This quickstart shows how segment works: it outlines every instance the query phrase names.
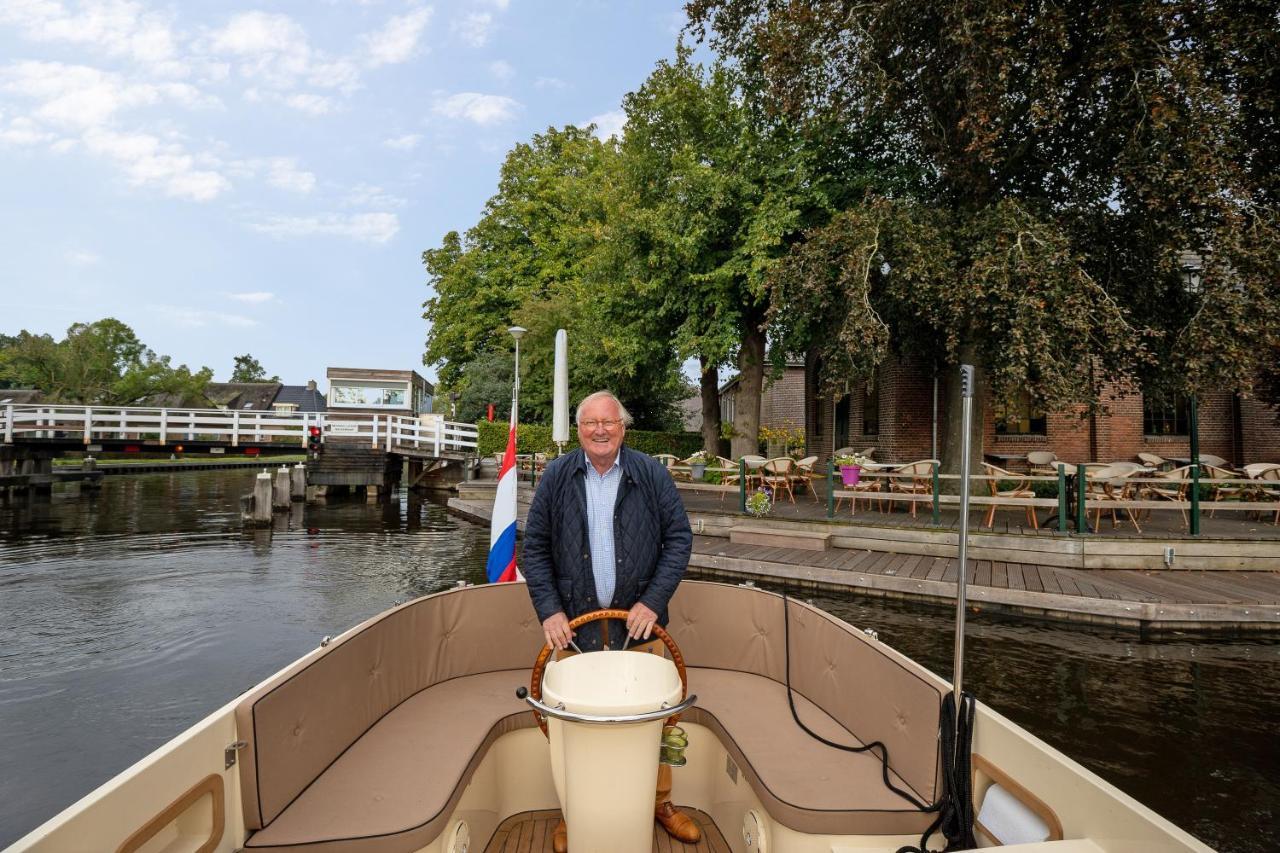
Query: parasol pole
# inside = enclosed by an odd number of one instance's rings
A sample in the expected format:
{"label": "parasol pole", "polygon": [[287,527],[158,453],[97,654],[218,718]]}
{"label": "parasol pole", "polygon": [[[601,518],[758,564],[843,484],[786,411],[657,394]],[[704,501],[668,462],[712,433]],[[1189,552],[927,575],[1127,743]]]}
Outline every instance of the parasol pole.
{"label": "parasol pole", "polygon": [[962,692],[965,618],[967,587],[967,546],[969,519],[971,427],[974,384],[974,367],[963,363],[960,368],[962,407],[962,452],[960,502],[960,529],[958,555],[959,561],[957,577],[953,683],[953,691],[956,708],[959,710]]}

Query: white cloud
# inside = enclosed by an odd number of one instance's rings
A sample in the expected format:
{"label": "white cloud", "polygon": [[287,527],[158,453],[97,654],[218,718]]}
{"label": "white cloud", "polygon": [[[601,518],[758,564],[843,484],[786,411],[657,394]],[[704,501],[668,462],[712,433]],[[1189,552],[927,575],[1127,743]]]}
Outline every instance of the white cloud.
{"label": "white cloud", "polygon": [[487,12],[471,12],[454,20],[451,29],[462,41],[472,47],[477,48],[483,47],[488,41],[492,31],[494,23],[493,16]]}
{"label": "white cloud", "polygon": [[365,183],[360,183],[351,190],[346,200],[347,205],[358,207],[373,208],[402,207],[407,203],[405,199],[390,194],[378,186]]}
{"label": "white cloud", "polygon": [[510,97],[469,92],[462,92],[437,100],[433,108],[435,113],[454,119],[464,119],[482,125],[491,125],[511,120],[521,108],[521,104]]}
{"label": "white cloud", "polygon": [[299,93],[284,97],[283,101],[287,106],[304,113],[315,116],[325,115],[335,111],[336,105],[330,98],[310,93]]}
{"label": "white cloud", "polygon": [[254,11],[240,13],[232,17],[225,27],[215,30],[208,35],[207,46],[213,53],[234,57],[239,73],[245,78],[259,80],[277,88],[290,88],[312,71],[313,52],[305,32],[298,23],[286,15]]}
{"label": "white cloud", "polygon": [[514,78],[516,72],[513,66],[509,63],[503,60],[497,60],[489,63],[489,70],[491,75],[500,82],[505,83]]}
{"label": "white cloud", "polygon": [[315,175],[308,171],[303,171],[298,168],[296,159],[291,157],[277,157],[269,160],[267,164],[267,183],[274,187],[297,193],[308,193],[314,188],[316,181]]}
{"label": "white cloud", "polygon": [[178,143],[164,142],[154,135],[143,133],[126,133],[96,128],[86,132],[82,138],[87,150],[113,162],[124,171],[132,184],[139,186],[158,186],[169,196],[197,201],[210,201],[231,187],[225,176],[216,171],[197,167],[195,158],[189,154]]}
{"label": "white cloud", "polygon": [[250,304],[260,304],[270,302],[275,300],[275,294],[271,292],[244,292],[240,293],[226,293],[225,295],[230,299]]}
{"label": "white cloud", "polygon": [[432,16],[433,10],[429,7],[420,7],[402,15],[392,17],[380,30],[362,37],[369,67],[374,67],[405,62],[414,55],[420,39]]}
{"label": "white cloud", "polygon": [[407,151],[414,149],[421,141],[422,137],[420,134],[407,134],[396,137],[385,139],[382,144],[386,147],[396,150]]}
{"label": "white cloud", "polygon": [[94,266],[100,263],[102,259],[101,256],[94,252],[85,250],[72,250],[67,252],[66,257],[67,262],[73,266],[80,267],[87,267]]}
{"label": "white cloud", "polygon": [[210,325],[222,325],[236,327],[250,327],[258,325],[258,321],[239,315],[185,307],[162,305],[150,305],[149,310],[159,314],[175,325],[186,327],[202,327]]}
{"label": "white cloud", "polygon": [[398,233],[399,225],[397,214],[385,212],[375,212],[348,215],[328,214],[306,217],[273,216],[249,226],[254,230],[276,238],[303,237],[322,235],[340,236],[363,242],[384,244]]}
{"label": "white cloud", "polygon": [[541,76],[536,79],[534,84],[536,88],[541,90],[546,89],[565,89],[568,85],[557,77]]}
{"label": "white cloud", "polygon": [[81,0],[77,11],[71,12],[58,0],[11,0],[0,4],[0,23],[17,27],[22,37],[30,41],[49,43],[54,42],[97,48],[110,56],[122,56],[152,66],[153,70],[174,76],[186,73],[186,66],[178,61],[177,41],[166,15],[144,10],[141,4],[124,0]]}
{"label": "white cloud", "polygon": [[592,117],[582,126],[591,125],[596,125],[595,135],[602,140],[607,140],[613,136],[621,137],[626,120],[626,113],[620,110],[615,110]]}
{"label": "white cloud", "polygon": [[11,120],[7,126],[0,122],[0,144],[26,147],[51,142],[58,138],[55,134],[43,129],[37,123],[26,117],[20,116]]}

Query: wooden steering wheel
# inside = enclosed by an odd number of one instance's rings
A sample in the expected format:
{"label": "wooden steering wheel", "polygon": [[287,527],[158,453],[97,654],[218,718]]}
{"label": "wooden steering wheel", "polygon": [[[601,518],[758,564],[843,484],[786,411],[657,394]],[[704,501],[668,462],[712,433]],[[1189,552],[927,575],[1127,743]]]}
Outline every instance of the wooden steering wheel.
{"label": "wooden steering wheel", "polygon": [[[652,627],[653,634],[665,644],[676,667],[682,685],[681,702],[688,696],[688,683],[686,669],[682,653],[675,642],[663,627],[655,623]],[[542,683],[545,669],[554,648],[548,644],[543,646],[536,659],[532,670],[529,696],[538,701],[542,700]],[[624,620],[628,617],[630,611],[621,609],[603,609],[581,615],[570,621],[569,626],[571,630],[593,622],[607,619]],[[550,736],[544,716],[536,710],[532,710],[533,715],[544,736]],[[678,721],[679,713],[668,718],[664,725],[674,725]]]}

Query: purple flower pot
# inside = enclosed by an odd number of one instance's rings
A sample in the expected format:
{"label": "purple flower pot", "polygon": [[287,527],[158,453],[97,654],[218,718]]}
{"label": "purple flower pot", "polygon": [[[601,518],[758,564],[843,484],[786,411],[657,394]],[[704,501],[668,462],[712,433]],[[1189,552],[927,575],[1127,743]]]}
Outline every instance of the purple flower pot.
{"label": "purple flower pot", "polygon": [[847,487],[857,486],[860,476],[860,466],[855,465],[851,466],[845,466],[841,465],[840,470],[843,485]]}

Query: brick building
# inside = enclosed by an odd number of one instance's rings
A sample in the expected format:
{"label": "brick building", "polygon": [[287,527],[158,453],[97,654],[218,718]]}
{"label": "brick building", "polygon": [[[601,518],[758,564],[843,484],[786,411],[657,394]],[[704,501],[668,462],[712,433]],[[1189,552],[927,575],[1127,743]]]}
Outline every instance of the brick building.
{"label": "brick building", "polygon": [[[772,380],[767,369],[762,390],[759,426],[780,429],[804,429],[806,407],[805,366],[803,361],[793,361],[786,364],[781,375]],[[721,424],[731,424],[736,412],[740,377],[734,376],[719,389]]]}
{"label": "brick building", "polygon": [[[1041,412],[1024,392],[1009,400],[986,400],[983,451],[999,462],[1037,450],[1051,451],[1066,462],[1133,460],[1140,451],[1166,457],[1189,456],[1189,404],[1184,398],[1162,403],[1145,397],[1140,391],[1125,396],[1113,389],[1104,392],[1107,413]],[[935,385],[932,367],[909,358],[891,358],[882,364],[873,382],[856,382],[849,392],[834,400],[818,394],[816,364],[809,362],[804,371],[804,409],[808,452],[826,457],[839,447],[877,447],[877,461],[906,462],[928,458],[945,450],[946,386],[943,376]],[[1238,464],[1265,461],[1280,462],[1280,431],[1274,407],[1229,391],[1202,395],[1198,407],[1201,453],[1218,455]]]}

